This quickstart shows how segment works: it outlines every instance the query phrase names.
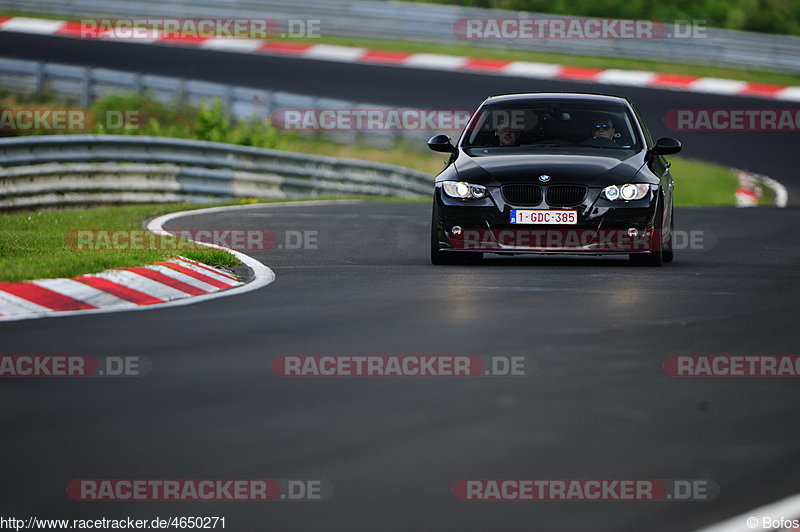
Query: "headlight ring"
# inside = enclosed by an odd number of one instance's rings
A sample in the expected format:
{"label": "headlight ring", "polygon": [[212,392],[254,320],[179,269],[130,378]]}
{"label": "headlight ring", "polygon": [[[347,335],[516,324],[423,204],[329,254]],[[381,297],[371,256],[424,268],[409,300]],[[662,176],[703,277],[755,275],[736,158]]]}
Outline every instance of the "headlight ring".
{"label": "headlight ring", "polygon": [[605,187],[601,193],[601,196],[608,200],[613,201],[619,200],[628,201],[638,200],[644,198],[650,191],[650,184],[643,184],[627,183],[622,185],[612,185]]}
{"label": "headlight ring", "polygon": [[488,190],[483,186],[465,182],[445,181],[442,184],[442,188],[445,194],[450,197],[460,199],[480,199],[485,198],[488,194]]}

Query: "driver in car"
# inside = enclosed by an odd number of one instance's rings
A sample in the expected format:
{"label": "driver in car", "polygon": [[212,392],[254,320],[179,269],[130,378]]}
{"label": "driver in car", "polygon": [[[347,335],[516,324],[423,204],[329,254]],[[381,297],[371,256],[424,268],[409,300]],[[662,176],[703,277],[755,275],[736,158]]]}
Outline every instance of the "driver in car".
{"label": "driver in car", "polygon": [[612,120],[605,118],[598,118],[594,120],[592,127],[592,137],[583,142],[582,145],[599,146],[611,146],[616,147],[617,143],[613,140],[616,133]]}

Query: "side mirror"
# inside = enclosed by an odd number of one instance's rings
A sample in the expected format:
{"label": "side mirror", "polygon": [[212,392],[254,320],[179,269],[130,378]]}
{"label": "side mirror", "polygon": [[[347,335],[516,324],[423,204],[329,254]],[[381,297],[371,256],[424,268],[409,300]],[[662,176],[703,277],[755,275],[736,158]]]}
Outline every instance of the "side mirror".
{"label": "side mirror", "polygon": [[428,147],[432,150],[438,152],[452,153],[456,151],[456,148],[452,145],[450,137],[444,134],[436,135],[431,137],[427,143]]}
{"label": "side mirror", "polygon": [[677,153],[681,151],[682,147],[681,143],[677,140],[673,138],[665,137],[659,139],[654,146],[652,150],[654,154],[663,155],[668,155]]}

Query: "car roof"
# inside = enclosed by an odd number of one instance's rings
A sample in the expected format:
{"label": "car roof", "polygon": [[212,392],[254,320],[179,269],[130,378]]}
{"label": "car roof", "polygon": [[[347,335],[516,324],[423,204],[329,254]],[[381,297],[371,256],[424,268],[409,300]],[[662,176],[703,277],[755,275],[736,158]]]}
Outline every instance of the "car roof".
{"label": "car roof", "polygon": [[517,103],[526,101],[545,100],[554,100],[584,102],[595,102],[600,103],[625,105],[630,103],[628,99],[620,96],[594,93],[564,92],[525,92],[521,93],[510,93],[493,95],[486,99],[483,103]]}

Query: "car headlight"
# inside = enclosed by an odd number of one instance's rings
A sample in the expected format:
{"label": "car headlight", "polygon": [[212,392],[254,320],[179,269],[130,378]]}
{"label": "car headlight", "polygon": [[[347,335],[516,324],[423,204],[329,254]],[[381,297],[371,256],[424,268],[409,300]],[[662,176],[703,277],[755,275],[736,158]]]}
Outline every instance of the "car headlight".
{"label": "car headlight", "polygon": [[613,201],[619,198],[620,192],[618,187],[614,185],[611,185],[604,188],[602,192],[602,196],[609,200]]}
{"label": "car headlight", "polygon": [[642,199],[647,195],[650,189],[650,185],[646,184],[634,184],[629,183],[619,186],[611,185],[604,188],[601,194],[603,198],[613,201],[620,199],[627,201]]}
{"label": "car headlight", "polygon": [[462,199],[480,199],[486,197],[488,192],[485,186],[472,184],[464,182],[444,181],[442,187],[446,195],[450,197]]}

